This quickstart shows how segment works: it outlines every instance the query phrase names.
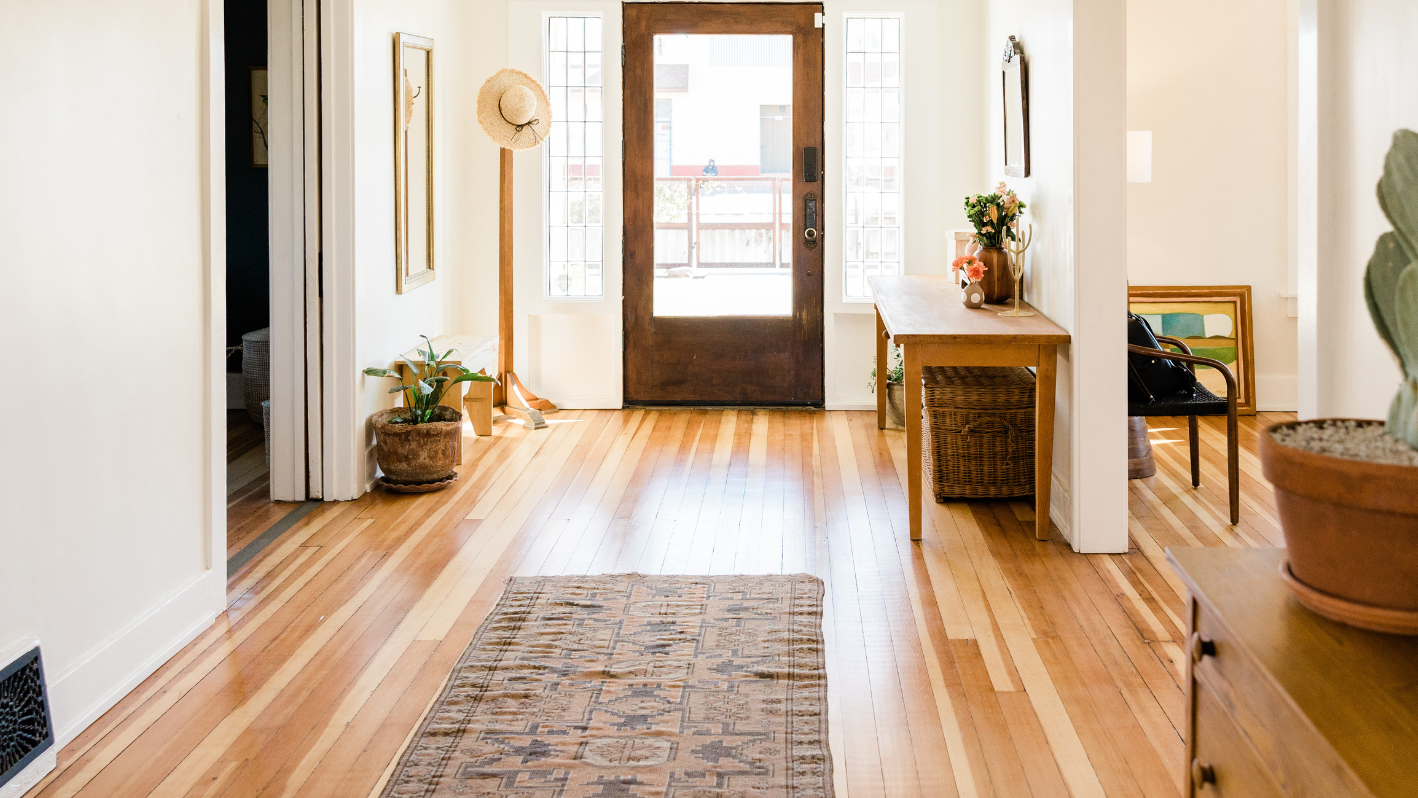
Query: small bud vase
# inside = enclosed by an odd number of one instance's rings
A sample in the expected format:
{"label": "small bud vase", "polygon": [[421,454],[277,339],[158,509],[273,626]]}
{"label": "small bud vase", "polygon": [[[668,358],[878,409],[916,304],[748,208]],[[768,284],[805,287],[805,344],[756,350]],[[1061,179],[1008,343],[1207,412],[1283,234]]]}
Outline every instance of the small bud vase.
{"label": "small bud vase", "polygon": [[978,282],[972,282],[964,287],[962,294],[962,300],[964,305],[968,308],[976,309],[982,307],[985,301],[985,292],[983,286]]}

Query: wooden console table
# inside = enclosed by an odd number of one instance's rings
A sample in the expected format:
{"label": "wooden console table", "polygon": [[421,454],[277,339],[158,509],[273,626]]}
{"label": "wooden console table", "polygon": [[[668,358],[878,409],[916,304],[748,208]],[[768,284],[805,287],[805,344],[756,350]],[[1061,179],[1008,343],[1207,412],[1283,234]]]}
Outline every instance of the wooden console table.
{"label": "wooden console table", "polygon": [[1390,797],[1418,795],[1418,639],[1363,631],[1319,617],[1291,597],[1278,572],[1284,549],[1168,548],[1168,558],[1188,588],[1187,739],[1184,795],[1259,798],[1271,796]]}
{"label": "wooden console table", "polygon": [[[877,313],[877,368],[886,369],[889,338],[902,348],[905,379],[905,405],[910,539],[920,540],[922,532],[922,490],[921,485],[922,445],[922,368],[930,366],[1026,366],[1037,368],[1036,398],[1035,493],[1036,539],[1048,540],[1057,346],[1071,341],[1068,333],[1041,314],[1030,317],[1003,317],[996,314],[1006,307],[989,305],[977,310],[963,306],[958,285],[951,277],[906,275],[869,277]],[[885,428],[886,390],[877,390],[878,428]],[[1021,301],[1020,308],[1034,309]]]}

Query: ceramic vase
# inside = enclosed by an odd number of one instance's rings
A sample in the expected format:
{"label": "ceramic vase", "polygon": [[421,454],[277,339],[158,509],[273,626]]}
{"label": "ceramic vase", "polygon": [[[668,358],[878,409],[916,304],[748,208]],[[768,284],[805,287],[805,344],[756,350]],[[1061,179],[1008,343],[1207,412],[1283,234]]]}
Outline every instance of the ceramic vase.
{"label": "ceramic vase", "polygon": [[971,282],[962,289],[962,300],[965,307],[974,309],[982,307],[985,301],[985,291],[980,282]]}
{"label": "ceramic vase", "polygon": [[992,304],[1001,304],[1013,296],[1014,280],[1010,269],[1008,252],[1002,247],[982,247],[975,255],[985,265],[986,270],[980,283],[984,291],[984,302]]}

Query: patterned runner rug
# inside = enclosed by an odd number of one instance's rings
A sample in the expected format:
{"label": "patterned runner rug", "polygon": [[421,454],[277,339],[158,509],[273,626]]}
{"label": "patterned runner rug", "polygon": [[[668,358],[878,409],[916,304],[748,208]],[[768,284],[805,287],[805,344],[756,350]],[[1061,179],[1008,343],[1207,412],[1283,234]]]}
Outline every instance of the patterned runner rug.
{"label": "patterned runner rug", "polygon": [[823,584],[811,575],[666,576],[634,575],[515,577],[457,664],[444,689],[399,760],[384,791],[385,798],[812,798],[832,798],[831,767],[828,748],[826,676],[821,628]]}

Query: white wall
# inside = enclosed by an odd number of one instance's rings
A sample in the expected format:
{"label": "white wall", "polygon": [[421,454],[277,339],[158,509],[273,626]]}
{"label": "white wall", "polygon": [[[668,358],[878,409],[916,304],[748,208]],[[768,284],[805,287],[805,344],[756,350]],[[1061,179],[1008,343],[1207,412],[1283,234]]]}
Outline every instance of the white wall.
{"label": "white wall", "polygon": [[[334,386],[326,407],[327,451],[328,477],[326,498],[354,498],[369,488],[376,475],[370,414],[396,405],[390,380],[362,376],[364,367],[391,367],[400,355],[422,342],[417,336],[484,331],[466,327],[465,286],[473,251],[496,249],[495,227],[490,241],[469,225],[474,190],[496,197],[496,183],[479,182],[472,168],[476,141],[482,137],[474,113],[477,85],[467,60],[476,49],[471,35],[477,11],[459,0],[427,0],[416,4],[395,0],[337,0],[326,19],[326,149],[327,243],[325,259],[326,291],[326,386]],[[399,295],[395,286],[393,139],[393,35],[400,31],[434,40],[435,280]],[[495,295],[496,279],[477,283]],[[330,343],[353,340],[353,348]],[[339,464],[357,463],[352,473]]]}
{"label": "white wall", "polygon": [[1406,0],[1302,0],[1300,7],[1300,190],[1302,223],[1300,249],[1300,415],[1385,418],[1401,374],[1373,327],[1363,299],[1363,273],[1378,236],[1391,228],[1378,207],[1375,190],[1393,131],[1399,128],[1418,129],[1418,49],[1412,45],[1413,32],[1418,29],[1418,5]]}
{"label": "white wall", "polygon": [[[1126,11],[1123,0],[989,0],[984,31],[985,128],[989,185],[1004,179],[1029,205],[1024,221],[1034,224],[1034,242],[1026,258],[1025,298],[1071,334],[1072,344],[1060,348],[1054,443],[1054,481],[1051,515],[1075,549],[1090,552],[1127,550],[1125,448],[1125,345],[1127,208],[1125,191]],[[1009,35],[1016,35],[1026,56],[1029,71],[1031,177],[1004,178],[1002,167],[1002,103],[998,63]]]}
{"label": "white wall", "polygon": [[0,471],[0,655],[10,656],[36,637],[42,644],[59,744],[67,742],[211,622],[224,606],[225,507],[211,499],[224,481],[223,274],[222,4],[213,0],[147,0],[115,4],[102,0],[0,1],[0,93],[16,112],[0,115],[0,186],[0,351],[11,365],[0,378],[6,441]]}
{"label": "white wall", "polygon": [[1152,183],[1128,184],[1128,278],[1133,285],[1203,285],[1242,284],[1252,286],[1256,390],[1260,410],[1296,409],[1297,327],[1281,294],[1289,293],[1288,170],[1289,133],[1287,0],[1254,0],[1244,3],[1204,0],[1181,5],[1150,0],[1128,0],[1128,129],[1153,131]]}

